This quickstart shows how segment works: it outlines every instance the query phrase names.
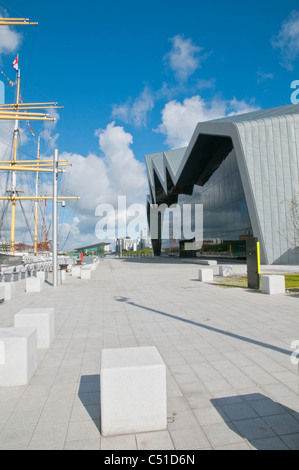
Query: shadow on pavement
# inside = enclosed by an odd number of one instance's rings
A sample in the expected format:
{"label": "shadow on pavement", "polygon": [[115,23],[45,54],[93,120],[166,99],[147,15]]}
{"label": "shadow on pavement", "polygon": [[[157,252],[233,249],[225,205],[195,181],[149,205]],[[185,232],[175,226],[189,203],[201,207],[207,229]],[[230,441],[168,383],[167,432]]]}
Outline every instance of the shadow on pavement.
{"label": "shadow on pavement", "polygon": [[257,450],[299,450],[299,413],[279,403],[260,393],[254,393],[252,394],[239,395],[212,399],[210,400],[213,405],[224,421],[233,432],[238,434],[245,439]]}
{"label": "shadow on pavement", "polygon": [[228,331],[217,328],[216,327],[208,326],[202,323],[197,322],[193,320],[181,317],[171,314],[164,312],[132,302],[129,298],[125,297],[115,297],[115,300],[119,302],[125,302],[128,304],[154,313],[186,323],[220,334],[239,340],[243,341],[271,350],[290,356],[291,352],[290,350],[281,348],[267,343],[244,336]]}
{"label": "shadow on pavement", "polygon": [[85,375],[81,376],[79,388],[78,395],[81,401],[89,415],[95,424],[100,433],[101,429],[100,428],[100,377],[99,373],[94,375]]}

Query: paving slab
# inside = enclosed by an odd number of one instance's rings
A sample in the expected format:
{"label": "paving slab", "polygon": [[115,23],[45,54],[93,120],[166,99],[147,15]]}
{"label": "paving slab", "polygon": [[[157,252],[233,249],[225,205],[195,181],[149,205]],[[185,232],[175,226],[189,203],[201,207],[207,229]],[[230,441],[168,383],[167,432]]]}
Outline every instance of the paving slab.
{"label": "paving slab", "polygon": [[[89,450],[156,449],[188,450],[203,449],[298,449],[299,424],[298,367],[291,362],[291,343],[299,338],[299,298],[295,295],[269,296],[244,288],[224,288],[216,283],[202,283],[197,280],[198,265],[185,261],[154,258],[106,259],[100,262],[87,284],[67,273],[64,283],[53,289],[50,274],[41,293],[26,293],[25,280],[16,281],[16,297],[0,305],[0,328],[13,327],[15,313],[24,308],[55,308],[55,338],[49,350],[38,350],[38,367],[27,386],[0,388],[0,449],[47,449],[52,450],[75,449]],[[100,426],[100,364],[102,348],[156,346],[165,363],[167,370],[167,427],[165,431],[133,434],[108,438],[102,436]],[[263,266],[262,273],[299,272],[299,266]],[[246,273],[246,264],[232,264],[234,273]]]}

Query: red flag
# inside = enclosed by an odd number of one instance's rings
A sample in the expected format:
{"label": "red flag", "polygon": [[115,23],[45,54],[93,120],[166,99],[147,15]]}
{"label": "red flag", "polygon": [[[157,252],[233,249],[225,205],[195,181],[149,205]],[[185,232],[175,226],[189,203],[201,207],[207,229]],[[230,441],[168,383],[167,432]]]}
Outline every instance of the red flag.
{"label": "red flag", "polygon": [[28,124],[28,125],[33,136],[35,137],[34,131],[33,130],[29,123]]}
{"label": "red flag", "polygon": [[19,68],[18,63],[18,56],[14,59],[13,63],[13,67],[17,72]]}

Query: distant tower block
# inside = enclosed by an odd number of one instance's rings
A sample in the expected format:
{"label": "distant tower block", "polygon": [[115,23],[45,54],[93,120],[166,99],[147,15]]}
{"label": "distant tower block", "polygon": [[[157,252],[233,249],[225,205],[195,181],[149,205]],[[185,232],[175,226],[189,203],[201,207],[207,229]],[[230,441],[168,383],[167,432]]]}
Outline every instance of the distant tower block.
{"label": "distant tower block", "polygon": [[0,82],[0,104],[5,104],[5,93],[4,84],[1,80]]}

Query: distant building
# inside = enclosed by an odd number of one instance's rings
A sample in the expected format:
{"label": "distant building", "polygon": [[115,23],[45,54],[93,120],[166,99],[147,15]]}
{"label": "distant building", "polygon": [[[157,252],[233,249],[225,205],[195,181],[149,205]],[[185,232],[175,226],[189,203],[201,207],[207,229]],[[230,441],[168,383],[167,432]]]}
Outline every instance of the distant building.
{"label": "distant building", "polygon": [[98,255],[102,254],[107,251],[107,247],[108,249],[110,245],[110,243],[102,242],[97,244],[80,247],[75,249],[75,250],[77,253],[81,253],[84,255]]}
{"label": "distant building", "polygon": [[[292,201],[299,191],[299,105],[297,104],[223,118],[197,124],[188,147],[145,156],[146,161],[150,194],[148,198],[148,212],[151,204],[182,205],[188,203],[192,205],[203,204],[203,239],[225,242],[231,247],[235,244],[241,251],[247,237],[256,237],[260,243],[262,264],[299,264],[299,241],[295,239],[295,223],[290,212]],[[154,255],[160,255],[163,244],[170,244],[169,240],[162,240],[161,229],[159,235],[152,240]],[[163,219],[159,223],[163,225]]]}
{"label": "distant building", "polygon": [[[148,237],[146,237],[138,239],[132,239],[128,237],[122,237],[124,238],[119,238],[115,239],[115,249],[116,253],[120,253],[123,251],[137,251],[151,246],[151,242]],[[142,233],[141,236],[143,236]]]}

